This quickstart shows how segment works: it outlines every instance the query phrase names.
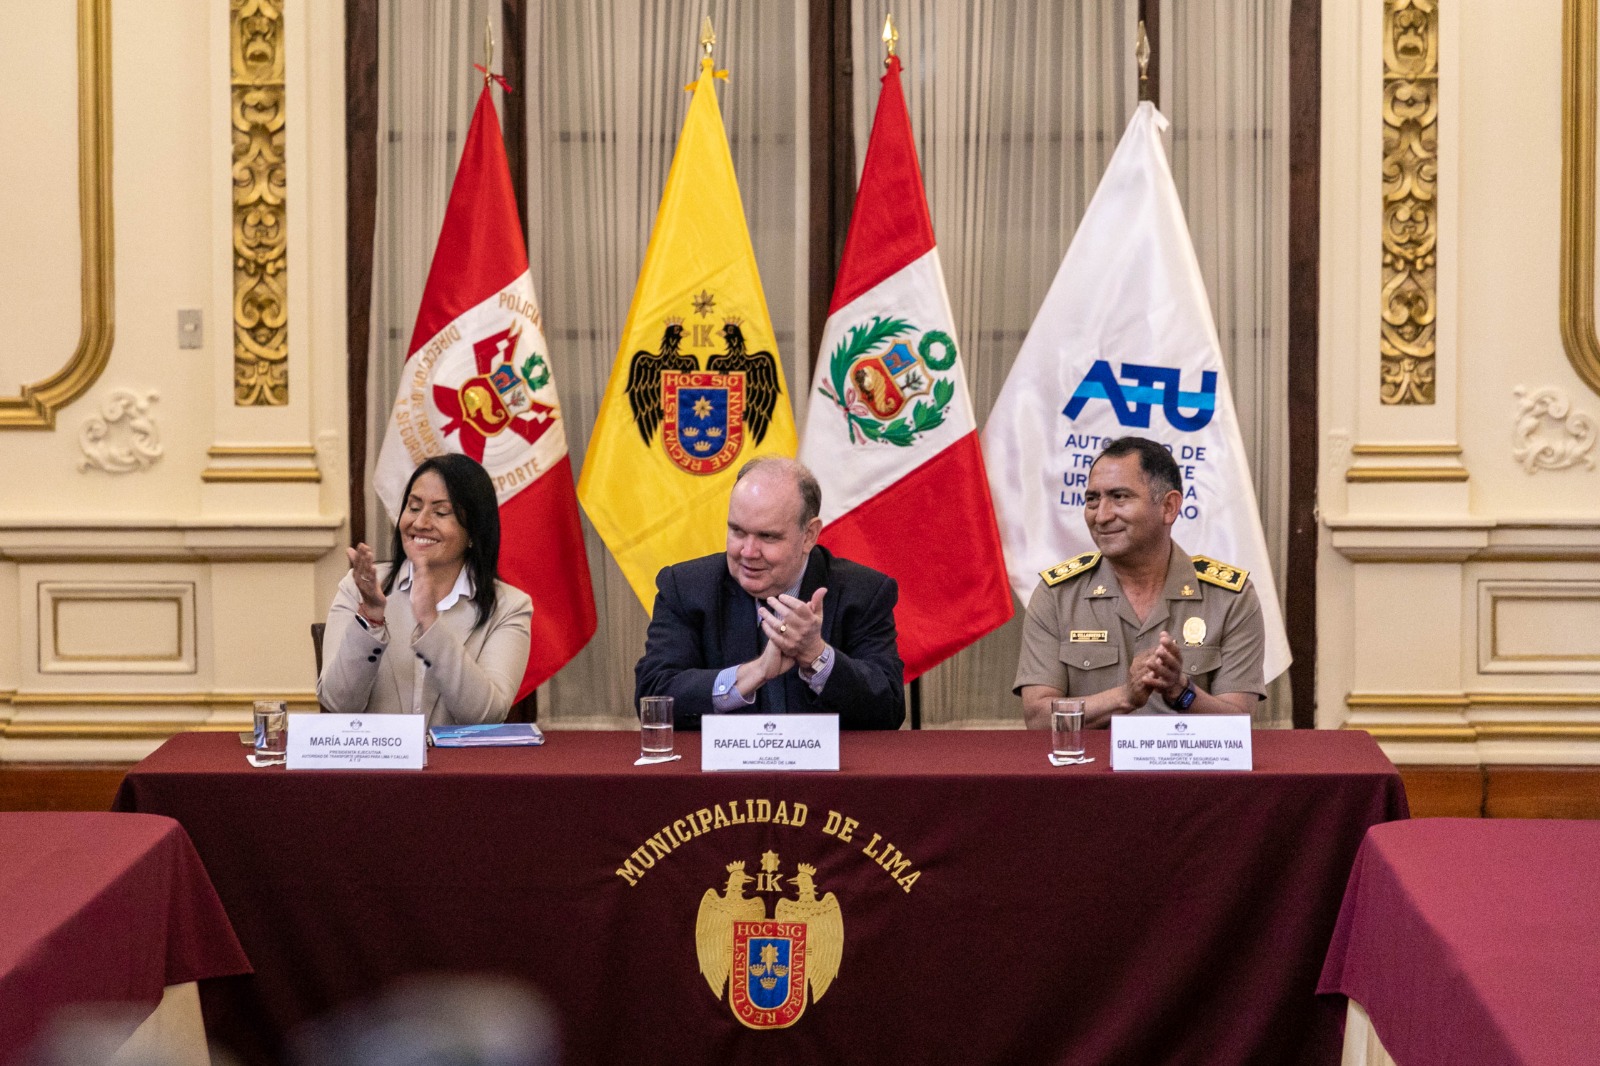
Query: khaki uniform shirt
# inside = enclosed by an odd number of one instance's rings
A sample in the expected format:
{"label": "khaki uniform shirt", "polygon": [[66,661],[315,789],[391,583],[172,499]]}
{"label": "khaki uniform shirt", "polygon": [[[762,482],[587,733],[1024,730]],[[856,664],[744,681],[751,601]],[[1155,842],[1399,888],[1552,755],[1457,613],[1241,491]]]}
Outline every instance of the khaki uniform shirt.
{"label": "khaki uniform shirt", "polygon": [[[1165,630],[1179,646],[1185,669],[1197,687],[1209,693],[1248,692],[1265,697],[1263,673],[1264,629],[1258,597],[1243,572],[1205,557],[1191,557],[1174,543],[1163,594],[1141,623],[1124,597],[1111,564],[1093,551],[1048,570],[1028,603],[1014,692],[1027,685],[1045,685],[1075,697],[1085,697],[1126,683],[1132,658],[1158,645],[1160,633]],[[1156,693],[1139,713],[1174,713]]]}

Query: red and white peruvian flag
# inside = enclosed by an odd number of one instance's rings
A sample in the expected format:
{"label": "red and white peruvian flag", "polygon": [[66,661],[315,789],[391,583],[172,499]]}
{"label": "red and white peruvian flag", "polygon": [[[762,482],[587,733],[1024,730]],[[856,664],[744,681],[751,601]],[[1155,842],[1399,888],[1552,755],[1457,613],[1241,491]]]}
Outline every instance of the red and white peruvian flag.
{"label": "red and white peruvian flag", "polygon": [[1007,621],[1014,611],[976,427],[900,80],[900,61],[890,56],[821,348],[799,456],[823,485],[821,542],[835,553],[895,577],[901,594],[895,617],[906,679],[911,680]]}
{"label": "red and white peruvian flag", "polygon": [[518,699],[548,679],[586,644],[596,630],[596,614],[562,418],[496,111],[486,84],[475,109],[418,313],[408,357],[375,471],[375,490],[391,515],[398,515],[405,484],[422,459],[449,452],[464,453],[485,466],[497,489],[502,531],[499,571],[501,579],[525,591],[533,600],[530,658]]}

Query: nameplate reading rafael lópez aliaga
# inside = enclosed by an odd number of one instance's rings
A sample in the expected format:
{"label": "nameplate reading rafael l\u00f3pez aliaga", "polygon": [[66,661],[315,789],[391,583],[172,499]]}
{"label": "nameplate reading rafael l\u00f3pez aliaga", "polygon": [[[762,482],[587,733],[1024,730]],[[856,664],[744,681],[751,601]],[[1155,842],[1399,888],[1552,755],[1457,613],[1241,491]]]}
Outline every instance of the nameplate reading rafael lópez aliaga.
{"label": "nameplate reading rafael l\u00f3pez aliaga", "polygon": [[287,769],[421,770],[426,766],[425,716],[401,714],[347,715],[309,713],[288,715]]}
{"label": "nameplate reading rafael l\u00f3pez aliaga", "polygon": [[1120,715],[1111,718],[1112,769],[1116,771],[1165,770],[1217,770],[1248,771],[1253,769],[1250,715]]}
{"label": "nameplate reading rafael l\u00f3pez aliaga", "polygon": [[839,718],[832,714],[758,715],[737,714],[733,715],[705,715],[702,720],[702,770],[839,770]]}

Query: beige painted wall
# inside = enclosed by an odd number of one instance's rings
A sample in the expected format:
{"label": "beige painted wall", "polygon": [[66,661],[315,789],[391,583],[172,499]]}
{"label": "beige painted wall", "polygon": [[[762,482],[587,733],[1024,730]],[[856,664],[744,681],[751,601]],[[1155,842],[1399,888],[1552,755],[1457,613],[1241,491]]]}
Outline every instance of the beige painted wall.
{"label": "beige painted wall", "polygon": [[[0,663],[0,760],[137,757],[178,724],[238,728],[254,695],[309,699],[313,675],[305,623],[321,615],[340,572],[345,497],[342,25],[337,4],[290,5],[287,32],[290,404],[242,409],[232,404],[230,130],[227,5],[199,0],[149,0],[111,10],[115,241],[115,341],[105,373],[46,430],[0,429],[0,601]],[[1378,404],[1383,0],[1331,1],[1324,6],[1321,351],[1322,412],[1319,725],[1372,727],[1397,759],[1419,762],[1597,761],[1600,738],[1600,468],[1526,469],[1514,459],[1519,389],[1555,388],[1579,411],[1600,419],[1600,402],[1566,362],[1558,326],[1561,163],[1561,0],[1446,0],[1441,16],[1439,390],[1431,408]],[[79,286],[76,101],[61,73],[77,55],[70,5],[12,5],[0,56],[0,143],[28,145],[0,162],[2,229],[21,237],[0,248],[0,327],[10,343],[0,366],[0,395],[63,364],[76,340]],[[147,401],[162,453],[149,467],[119,474],[84,466],[83,429],[121,389]],[[204,473],[225,466],[320,473],[320,481],[214,481]],[[1350,467],[1431,467],[1442,480],[1350,482]],[[203,312],[204,346],[178,349],[177,311]],[[1563,426],[1546,421],[1537,432],[1559,440]]]}
{"label": "beige painted wall", "polygon": [[[1397,761],[1440,763],[1600,762],[1600,468],[1583,461],[1562,469],[1529,469],[1517,461],[1519,390],[1554,389],[1570,403],[1568,419],[1529,422],[1538,440],[1563,441],[1575,432],[1575,413],[1600,421],[1600,398],[1582,382],[1564,354],[1559,320],[1562,166],[1562,0],[1444,0],[1439,17],[1438,390],[1432,407],[1380,405],[1378,349],[1381,277],[1383,2],[1324,4],[1321,309],[1322,545],[1319,568],[1318,724],[1370,727]],[[1427,480],[1350,480],[1353,468],[1423,467]],[[1459,445],[1459,456],[1429,446]]]}
{"label": "beige painted wall", "polygon": [[[337,4],[290,4],[286,24],[290,403],[280,407],[234,407],[232,391],[232,249],[229,4],[198,0],[143,0],[110,7],[114,241],[114,342],[106,369],[80,398],[57,411],[53,429],[0,429],[0,760],[123,758],[140,756],[178,723],[238,729],[254,696],[309,700],[315,683],[306,622],[321,615],[343,566],[337,549],[345,507],[344,270],[342,22]],[[0,368],[0,393],[8,395],[68,362],[78,338],[80,245],[76,69],[78,42],[74,4],[8,4],[5,40],[0,46],[1,139],[27,148],[0,163],[0,186],[7,189],[0,230],[23,237],[0,248],[0,329],[9,340]],[[82,442],[92,420],[123,391],[142,400],[161,454],[143,468],[111,473],[94,465]],[[204,317],[202,348],[179,350],[178,310],[198,309]],[[245,467],[256,480],[221,482],[202,476],[220,466]],[[125,419],[106,426],[107,441],[126,446],[135,436]],[[215,447],[246,450],[217,457]]]}

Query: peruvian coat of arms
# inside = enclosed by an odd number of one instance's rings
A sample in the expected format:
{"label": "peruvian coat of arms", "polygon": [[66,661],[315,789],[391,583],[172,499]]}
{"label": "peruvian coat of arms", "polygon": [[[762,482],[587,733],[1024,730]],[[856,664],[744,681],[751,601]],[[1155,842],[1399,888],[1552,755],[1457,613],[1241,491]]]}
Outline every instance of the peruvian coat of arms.
{"label": "peruvian coat of arms", "polygon": [[781,390],[776,357],[769,351],[748,352],[740,318],[728,317],[721,330],[725,351],[709,355],[703,371],[694,353],[683,350],[684,322],[679,318],[668,318],[659,351],[638,350],[631,359],[625,389],[635,423],[646,446],[650,446],[660,428],[665,452],[675,465],[693,475],[711,475],[733,464],[742,449],[747,430],[758,446],[768,431]]}
{"label": "peruvian coat of arms", "polygon": [[[746,872],[743,860],[727,864],[728,877],[722,893],[709,888],[702,898],[696,924],[696,946],[700,972],[719,1001],[726,983],[728,1003],[737,1020],[753,1029],[787,1028],[801,1017],[808,999],[820,1000],[838,974],[843,948],[843,923],[837,897],[831,892],[818,899],[813,865],[798,863],[796,876],[786,882],[796,886],[796,898],[777,900],[770,920],[763,899],[745,895],[747,885],[754,879]],[[765,875],[776,883],[776,855],[769,855],[772,869]]]}
{"label": "peruvian coat of arms", "polygon": [[918,436],[942,425],[954,393],[954,381],[940,374],[953,368],[957,355],[954,339],[940,330],[923,331],[901,318],[876,316],[872,320],[852,327],[830,355],[828,380],[821,385],[821,391],[840,408],[846,420],[851,442],[877,442],[902,447],[911,446]]}
{"label": "peruvian coat of arms", "polygon": [[558,409],[533,398],[550,380],[549,364],[542,354],[534,350],[519,368],[515,363],[522,330],[516,324],[473,342],[474,372],[455,385],[436,384],[433,389],[434,403],[446,419],[440,431],[448,436],[456,433],[462,452],[483,464],[488,441],[507,430],[533,445],[555,424]]}

